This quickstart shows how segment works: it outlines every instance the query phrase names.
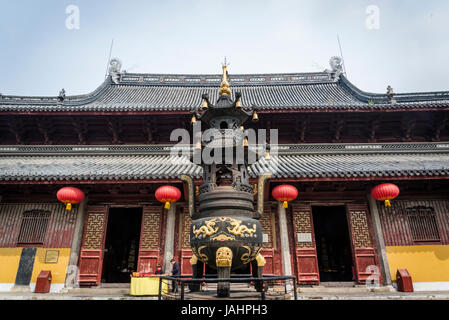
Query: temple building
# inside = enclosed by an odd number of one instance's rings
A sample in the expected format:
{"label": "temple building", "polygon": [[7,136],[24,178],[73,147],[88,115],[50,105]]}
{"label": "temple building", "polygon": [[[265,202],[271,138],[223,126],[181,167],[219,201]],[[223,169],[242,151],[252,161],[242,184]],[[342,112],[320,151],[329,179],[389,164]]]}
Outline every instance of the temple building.
{"label": "temple building", "polygon": [[[256,185],[258,176],[270,172],[272,176],[263,189],[263,214],[260,220],[263,238],[261,253],[265,259],[264,274],[295,275],[300,285],[378,281],[381,286],[395,284],[397,269],[408,269],[416,290],[449,290],[449,91],[437,92],[395,93],[389,85],[385,93],[368,93],[359,89],[346,78],[341,66],[341,59],[334,57],[326,71],[310,73],[262,74],[228,74],[233,101],[237,92],[241,92],[241,107],[257,110],[257,117],[247,127],[254,129],[278,129],[277,145],[271,142],[271,156],[249,165],[249,183]],[[213,101],[218,101],[221,74],[193,75],[130,73],[122,71],[119,59],[112,59],[107,79],[95,91],[84,95],[70,96],[62,89],[57,97],[0,96],[0,291],[33,290],[39,273],[44,269],[52,272],[52,291],[56,292],[72,286],[76,278],[81,286],[98,286],[104,283],[127,283],[131,271],[152,273],[159,264],[167,271],[172,256],[179,262],[183,274],[192,274],[189,234],[192,220],[189,214],[187,188],[180,175],[192,176],[195,186],[202,184],[202,168],[183,155],[173,157],[171,151],[176,142],[169,139],[173,129],[182,128],[192,133],[192,114],[201,109],[204,93]],[[85,193],[85,199],[69,211],[56,197],[57,191],[66,186],[76,187]],[[383,183],[394,183],[401,192],[388,206],[369,195],[372,188]],[[167,210],[155,197],[155,189],[164,185],[174,186],[182,191],[181,198]],[[285,208],[272,197],[272,189],[281,184],[294,185],[300,195]],[[254,204],[259,195],[255,189]]]}

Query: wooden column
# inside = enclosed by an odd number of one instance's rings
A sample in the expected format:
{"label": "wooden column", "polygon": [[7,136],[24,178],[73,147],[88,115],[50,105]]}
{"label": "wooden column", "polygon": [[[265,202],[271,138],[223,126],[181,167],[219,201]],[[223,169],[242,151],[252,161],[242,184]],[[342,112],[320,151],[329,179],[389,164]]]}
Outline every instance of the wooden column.
{"label": "wooden column", "polygon": [[391,285],[392,282],[389,265],[387,257],[385,243],[383,235],[381,223],[377,205],[376,201],[369,193],[367,196],[369,203],[370,211],[372,216],[374,235],[378,250],[378,254],[380,262],[381,269],[381,273],[384,280],[384,285]]}
{"label": "wooden column", "polygon": [[290,249],[289,243],[288,230],[286,212],[282,205],[282,202],[279,202],[278,205],[279,228],[280,230],[281,250],[282,256],[282,265],[283,275],[292,275]]}
{"label": "wooden column", "polygon": [[170,269],[170,260],[173,258],[174,254],[175,220],[176,216],[176,204],[172,203],[169,210],[167,211],[167,215],[165,235],[165,247],[164,254],[163,269],[166,274]]}
{"label": "wooden column", "polygon": [[68,266],[66,273],[65,288],[72,288],[73,286],[78,284],[76,277],[78,276],[78,265],[79,257],[81,246],[81,242],[83,234],[83,229],[86,209],[88,200],[88,196],[86,196],[84,200],[80,203],[78,208],[77,213],[72,241],[69,261]]}

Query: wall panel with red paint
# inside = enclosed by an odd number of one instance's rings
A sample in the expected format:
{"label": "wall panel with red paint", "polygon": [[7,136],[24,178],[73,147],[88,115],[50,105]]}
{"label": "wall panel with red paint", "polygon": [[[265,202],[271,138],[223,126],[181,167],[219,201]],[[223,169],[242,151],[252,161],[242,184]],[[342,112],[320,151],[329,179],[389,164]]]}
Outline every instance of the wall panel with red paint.
{"label": "wall panel with red paint", "polygon": [[75,223],[79,208],[79,206],[74,206],[71,211],[67,211],[64,205],[59,203],[8,203],[6,204],[0,204],[0,247],[16,247],[18,243],[18,239],[21,227],[24,212],[37,211],[50,212],[50,217],[45,229],[40,231],[45,232],[45,241],[39,246],[47,248],[70,248],[71,246]]}
{"label": "wall panel with red paint", "polygon": [[[395,200],[391,202],[391,207],[385,207],[381,201],[377,203],[386,247],[387,246],[406,246],[420,244],[424,244],[428,242],[435,244],[435,242],[445,245],[449,244],[449,200],[415,200]],[[407,210],[412,210],[415,209],[424,209],[432,213],[431,226],[425,225],[430,221],[424,218],[421,223],[422,231],[429,234],[430,233],[434,234],[436,232],[425,232],[430,227],[435,228],[439,239],[429,239],[429,241],[419,241],[413,237],[413,232],[417,233],[416,227],[407,215]]]}

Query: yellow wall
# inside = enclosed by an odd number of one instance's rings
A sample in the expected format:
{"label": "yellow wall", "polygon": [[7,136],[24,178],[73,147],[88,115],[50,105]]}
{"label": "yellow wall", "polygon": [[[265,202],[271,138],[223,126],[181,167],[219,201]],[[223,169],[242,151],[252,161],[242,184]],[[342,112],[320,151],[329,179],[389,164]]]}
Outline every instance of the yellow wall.
{"label": "yellow wall", "polygon": [[18,268],[22,251],[22,248],[0,248],[0,283],[14,283],[16,278]]}
{"label": "yellow wall", "polygon": [[[52,283],[64,283],[66,276],[66,270],[68,265],[70,254],[70,248],[37,248],[36,256],[31,281],[31,283],[35,282],[39,274],[42,270],[50,270],[52,275]],[[58,262],[45,264],[45,255],[47,250],[58,250],[59,252]]]}
{"label": "yellow wall", "polygon": [[397,269],[407,269],[411,276],[413,282],[426,282],[449,281],[449,245],[419,245],[415,246],[387,246],[386,249],[391,275],[393,280],[396,281],[396,275]]}

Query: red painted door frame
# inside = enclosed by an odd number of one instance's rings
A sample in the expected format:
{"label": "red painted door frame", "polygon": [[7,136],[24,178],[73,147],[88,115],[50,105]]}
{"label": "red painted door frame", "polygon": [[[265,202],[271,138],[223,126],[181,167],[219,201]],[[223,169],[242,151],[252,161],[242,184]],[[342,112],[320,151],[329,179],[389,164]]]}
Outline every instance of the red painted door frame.
{"label": "red painted door frame", "polygon": [[165,227],[166,215],[163,210],[162,206],[143,206],[141,229],[140,236],[137,273],[154,273],[158,264],[163,266],[165,238]]}
{"label": "red painted door frame", "polygon": [[276,213],[275,208],[277,204],[269,203],[265,203],[264,206],[263,216],[260,220],[262,225],[263,233],[268,234],[268,243],[263,243],[260,253],[265,259],[266,263],[263,269],[263,274],[267,274],[282,275],[282,254],[280,238],[278,218]]}
{"label": "red painted door frame", "polygon": [[[295,268],[297,275],[297,282],[300,284],[319,284],[320,280],[317,254],[313,221],[312,210],[311,205],[292,204],[292,218],[293,234],[292,234],[294,246],[294,259],[296,263]],[[297,235],[299,233],[311,233],[312,242],[299,242]]]}
{"label": "red painted door frame", "polygon": [[192,275],[192,268],[190,263],[193,253],[190,247],[189,241],[190,227],[191,217],[190,219],[187,205],[178,205],[177,207],[175,223],[175,235],[174,256],[177,257],[180,267],[182,275]]}
{"label": "red painted door frame", "polygon": [[[377,250],[376,243],[373,236],[373,228],[369,210],[367,205],[363,204],[347,204],[347,214],[348,226],[350,234],[354,268],[356,280],[359,284],[364,284],[368,278],[373,276],[374,267],[378,269],[375,275],[379,280],[379,284],[383,284]],[[369,266],[372,266],[370,271]]]}
{"label": "red painted door frame", "polygon": [[101,280],[103,263],[104,251],[109,208],[107,205],[89,205],[87,207],[82,240],[82,245],[80,250],[79,265],[79,281],[80,285],[98,285]]}

